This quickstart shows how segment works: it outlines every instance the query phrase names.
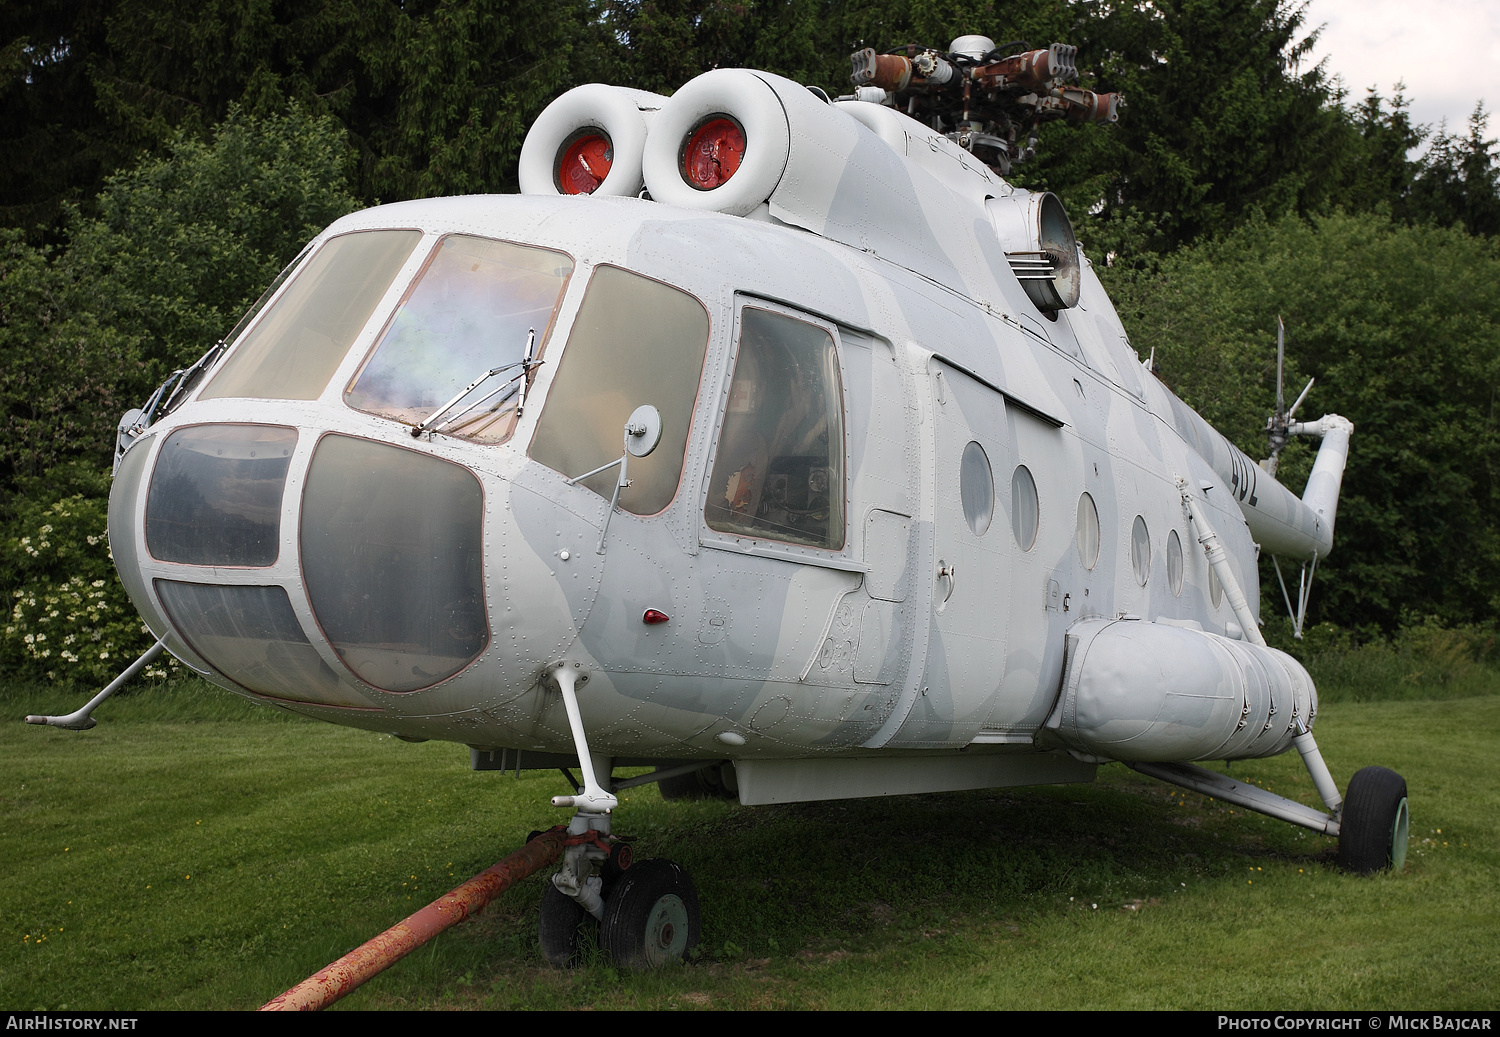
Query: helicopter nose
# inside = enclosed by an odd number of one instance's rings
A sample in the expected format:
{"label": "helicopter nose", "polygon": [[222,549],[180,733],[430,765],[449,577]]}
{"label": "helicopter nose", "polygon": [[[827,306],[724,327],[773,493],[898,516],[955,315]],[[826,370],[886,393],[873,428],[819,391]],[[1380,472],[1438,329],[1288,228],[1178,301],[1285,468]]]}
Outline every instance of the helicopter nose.
{"label": "helicopter nose", "polygon": [[111,501],[111,543],[125,587],[153,629],[170,630],[169,646],[228,683],[268,697],[335,706],[371,707],[377,698],[369,690],[400,693],[428,688],[459,673],[479,657],[491,640],[482,587],[483,494],[479,481],[466,467],[431,455],[351,436],[266,424],[202,424],[151,436],[130,448],[121,463]]}

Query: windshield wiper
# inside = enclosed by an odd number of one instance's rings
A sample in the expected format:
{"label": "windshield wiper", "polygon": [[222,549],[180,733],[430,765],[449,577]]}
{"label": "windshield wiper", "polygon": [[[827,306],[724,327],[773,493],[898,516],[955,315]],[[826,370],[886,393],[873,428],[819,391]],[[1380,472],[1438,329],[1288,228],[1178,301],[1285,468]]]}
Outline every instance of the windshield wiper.
{"label": "windshield wiper", "polygon": [[438,418],[450,410],[482,383],[500,373],[518,367],[524,368],[521,373],[508,381],[507,386],[503,386],[483,398],[460,413],[460,417],[484,403],[513,383],[527,376],[540,362],[534,360],[535,329],[529,329],[525,359],[487,370],[410,431],[412,438],[418,438],[424,432],[433,431]]}

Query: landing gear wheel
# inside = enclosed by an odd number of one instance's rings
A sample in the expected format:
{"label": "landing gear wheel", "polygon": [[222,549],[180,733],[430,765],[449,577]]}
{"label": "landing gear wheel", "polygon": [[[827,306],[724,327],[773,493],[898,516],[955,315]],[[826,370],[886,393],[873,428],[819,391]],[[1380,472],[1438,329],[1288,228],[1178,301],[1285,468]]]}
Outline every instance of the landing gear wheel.
{"label": "landing gear wheel", "polygon": [[1397,872],[1403,867],[1407,851],[1409,828],[1409,812],[1406,781],[1398,774],[1386,768],[1371,766],[1356,772],[1349,784],[1341,813],[1338,859],[1341,868],[1357,874],[1370,874],[1388,867]]}
{"label": "landing gear wheel", "polygon": [[622,876],[607,903],[600,929],[600,943],[609,958],[619,967],[635,970],[650,970],[681,960],[698,944],[701,933],[701,921],[697,894],[691,879],[682,867],[664,858],[636,862]]}
{"label": "landing gear wheel", "polygon": [[583,937],[585,930],[595,928],[595,920],[574,900],[561,892],[549,881],[541,903],[539,929],[539,937],[543,958],[551,965],[558,968],[570,968],[579,965],[583,948]]}

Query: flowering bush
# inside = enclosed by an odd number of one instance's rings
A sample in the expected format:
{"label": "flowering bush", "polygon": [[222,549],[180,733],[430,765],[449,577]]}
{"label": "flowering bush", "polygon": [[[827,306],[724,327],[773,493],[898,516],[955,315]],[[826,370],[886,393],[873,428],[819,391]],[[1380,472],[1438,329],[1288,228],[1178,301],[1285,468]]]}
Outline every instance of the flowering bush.
{"label": "flowering bush", "polygon": [[[48,503],[21,501],[3,549],[7,569],[22,582],[11,591],[0,650],[8,672],[40,679],[101,685],[111,680],[154,641],[129,600],[115,573],[106,536],[107,500],[78,494]],[[144,675],[163,679],[179,665],[169,657],[148,667]]]}

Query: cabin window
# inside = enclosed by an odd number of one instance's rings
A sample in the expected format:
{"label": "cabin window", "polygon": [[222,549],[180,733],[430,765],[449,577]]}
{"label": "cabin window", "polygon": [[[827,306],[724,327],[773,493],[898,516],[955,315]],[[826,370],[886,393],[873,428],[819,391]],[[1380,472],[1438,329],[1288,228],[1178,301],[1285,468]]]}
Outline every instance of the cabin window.
{"label": "cabin window", "polygon": [[294,276],[290,284],[231,353],[199,398],[250,398],[311,400],[318,398],[422,236],[417,230],[389,230],[346,234],[329,239]]}
{"label": "cabin window", "polygon": [[479,384],[441,417],[434,427],[442,433],[488,443],[502,442],[512,434],[526,374],[523,368],[530,332],[535,331],[537,356],[546,339],[574,264],[564,253],[465,235],[444,236],[388,323],[372,352],[344,394],[349,406],[411,425],[420,424],[489,370],[507,367]]}
{"label": "cabin window", "polygon": [[712,530],[835,550],[844,547],[844,444],[840,369],[832,335],[821,325],[750,305],[741,310],[740,334],[729,400],[714,459],[704,516]]}
{"label": "cabin window", "polygon": [[263,567],[274,564],[279,554],[282,495],[297,431],[287,427],[254,425],[201,425],[175,430],[164,443],[152,474],[145,515],[145,537],[149,553],[158,560],[197,565]]}
{"label": "cabin window", "polygon": [[1011,490],[1012,498],[1011,518],[1014,538],[1023,551],[1029,551],[1035,542],[1039,526],[1039,502],[1035,481],[1026,466],[1018,466],[1013,473]]}
{"label": "cabin window", "polygon": [[1169,586],[1174,596],[1180,596],[1183,584],[1184,570],[1184,562],[1183,551],[1177,530],[1172,530],[1169,534],[1167,548],[1167,573]]}
{"label": "cabin window", "polygon": [[1077,543],[1080,559],[1086,570],[1093,570],[1097,564],[1100,548],[1100,525],[1096,506],[1090,494],[1086,492],[1080,496],[1077,512]]}
{"label": "cabin window", "polygon": [[981,445],[975,441],[970,441],[963,451],[960,468],[960,495],[964,516],[975,536],[982,536],[990,526],[993,517],[994,503],[994,486],[992,470],[986,454]]}
{"label": "cabin window", "polygon": [[489,642],[482,573],[483,497],[478,479],[463,466],[429,455],[350,437],[327,435],[319,442],[307,476],[303,499],[300,536],[302,570],[313,615],[346,667],[371,686],[395,693],[426,688],[459,672],[477,657]]}
{"label": "cabin window", "polygon": [[[652,515],[665,509],[675,496],[681,478],[689,430],[700,384],[710,326],[707,310],[692,294],[616,267],[602,266],[594,272],[563,351],[528,452],[533,459],[570,478],[619,459],[624,452],[624,426],[634,410],[644,404],[654,405],[661,417],[662,432],[657,447],[645,457],[630,457],[627,472],[632,484],[620,491],[619,507],[637,515]],[[579,484],[610,499],[620,472],[614,467]]]}
{"label": "cabin window", "polygon": [[1143,586],[1148,582],[1151,565],[1151,547],[1147,525],[1143,517],[1138,515],[1134,520],[1131,537],[1131,558],[1134,574],[1138,583]]}
{"label": "cabin window", "polygon": [[224,586],[157,580],[154,585],[170,620],[192,650],[235,683],[255,693],[277,698],[334,705],[368,707],[369,703],[341,681],[308,640],[292,608],[286,591],[281,586]]}

